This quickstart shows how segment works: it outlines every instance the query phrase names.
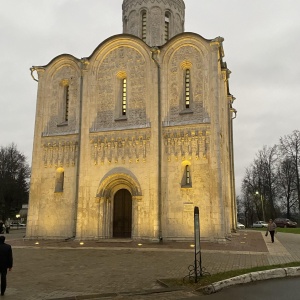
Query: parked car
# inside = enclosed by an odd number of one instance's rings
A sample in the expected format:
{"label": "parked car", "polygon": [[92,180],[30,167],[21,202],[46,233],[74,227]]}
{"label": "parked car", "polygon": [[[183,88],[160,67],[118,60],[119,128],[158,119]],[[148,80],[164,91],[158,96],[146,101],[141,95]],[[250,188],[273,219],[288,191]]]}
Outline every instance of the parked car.
{"label": "parked car", "polygon": [[264,221],[258,221],[254,223],[253,223],[252,227],[255,228],[267,228],[268,226],[268,224]]}
{"label": "parked car", "polygon": [[276,218],[274,221],[275,224],[279,227],[285,228],[289,227],[293,227],[293,228],[297,227],[297,222],[294,222],[286,218]]}
{"label": "parked car", "polygon": [[26,227],[26,224],[14,221],[13,220],[10,224],[10,228]]}
{"label": "parked car", "polygon": [[237,222],[237,228],[240,229],[245,229],[245,225],[241,224],[243,223]]}

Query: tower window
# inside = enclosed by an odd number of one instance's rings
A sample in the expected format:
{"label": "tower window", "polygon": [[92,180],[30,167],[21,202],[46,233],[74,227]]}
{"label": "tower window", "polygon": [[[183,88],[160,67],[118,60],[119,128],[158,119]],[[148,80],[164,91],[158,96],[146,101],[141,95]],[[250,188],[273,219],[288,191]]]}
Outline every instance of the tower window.
{"label": "tower window", "polygon": [[68,122],[69,116],[69,85],[65,85],[67,86],[64,86],[64,109],[65,107],[64,112],[64,121],[67,122]]}
{"label": "tower window", "polygon": [[188,163],[187,165],[183,165],[183,174],[181,182],[181,187],[184,188],[190,188],[192,187],[192,183],[191,172],[190,166]]}
{"label": "tower window", "polygon": [[191,181],[190,183],[190,167],[187,165],[185,168],[185,175],[186,181],[186,185],[190,185]]}
{"label": "tower window", "polygon": [[124,116],[126,115],[127,103],[127,80],[125,77],[122,81],[122,115]]}
{"label": "tower window", "polygon": [[116,74],[117,78],[116,84],[117,84],[116,94],[115,103],[115,121],[122,121],[127,120],[127,116],[128,112],[127,110],[128,106],[128,96],[127,83],[128,83],[126,71],[122,70],[123,71],[120,71]]}
{"label": "tower window", "polygon": [[147,14],[146,12],[142,12],[142,39],[145,43],[146,41],[146,37],[147,21]]}
{"label": "tower window", "polygon": [[55,193],[59,193],[63,192],[64,186],[64,169],[62,168],[58,168],[56,171],[55,189]]}
{"label": "tower window", "polygon": [[166,43],[169,39],[169,35],[170,35],[169,31],[170,27],[170,18],[169,13],[166,13],[165,16],[165,26],[164,35],[165,41]]}
{"label": "tower window", "polygon": [[190,108],[190,69],[186,69],[185,72],[185,108]]}

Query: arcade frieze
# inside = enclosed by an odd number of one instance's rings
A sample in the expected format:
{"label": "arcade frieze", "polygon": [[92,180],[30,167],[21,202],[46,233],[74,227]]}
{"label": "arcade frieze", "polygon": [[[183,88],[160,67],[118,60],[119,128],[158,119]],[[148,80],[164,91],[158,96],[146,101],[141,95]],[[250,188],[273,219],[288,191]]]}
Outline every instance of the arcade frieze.
{"label": "arcade frieze", "polygon": [[168,161],[172,161],[172,158],[176,160],[180,159],[182,160],[195,158],[196,160],[201,159],[206,159],[209,150],[210,140],[210,133],[208,127],[204,127],[202,128],[184,128],[176,129],[178,128],[168,129],[164,129],[163,135],[165,151],[168,157]]}
{"label": "arcade frieze", "polygon": [[151,136],[150,131],[138,131],[134,133],[114,133],[102,135],[95,135],[90,138],[91,152],[91,158],[94,162],[95,165],[98,165],[106,163],[136,163],[145,162],[150,151],[150,138]]}
{"label": "arcade frieze", "polygon": [[50,167],[71,167],[75,166],[77,158],[78,152],[78,142],[74,140],[49,140],[44,142],[42,149],[43,149],[43,160],[45,168]]}

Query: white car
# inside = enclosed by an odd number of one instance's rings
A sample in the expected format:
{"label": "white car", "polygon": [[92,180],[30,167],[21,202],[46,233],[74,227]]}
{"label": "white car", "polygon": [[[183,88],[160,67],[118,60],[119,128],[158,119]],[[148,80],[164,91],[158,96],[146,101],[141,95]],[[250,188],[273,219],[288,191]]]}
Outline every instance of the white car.
{"label": "white car", "polygon": [[237,229],[245,229],[245,225],[244,225],[241,223],[237,222]]}
{"label": "white car", "polygon": [[26,224],[21,223],[13,221],[10,223],[10,227],[13,228],[22,228],[26,227]]}
{"label": "white car", "polygon": [[267,228],[268,226],[268,224],[264,221],[258,221],[254,223],[253,223],[252,227],[255,228]]}

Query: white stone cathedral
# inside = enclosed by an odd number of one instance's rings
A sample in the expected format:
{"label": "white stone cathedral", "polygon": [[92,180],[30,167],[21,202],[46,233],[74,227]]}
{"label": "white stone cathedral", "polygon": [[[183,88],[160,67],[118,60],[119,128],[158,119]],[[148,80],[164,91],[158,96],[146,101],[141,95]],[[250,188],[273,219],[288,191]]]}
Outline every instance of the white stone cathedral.
{"label": "white stone cathedral", "polygon": [[38,82],[37,102],[29,208],[26,237],[33,238],[92,240],[119,238],[158,240],[192,240],[194,236],[194,206],[200,207],[200,238],[208,240],[225,239],[236,227],[236,210],[233,153],[232,121],[235,117],[236,112],[232,105],[234,98],[229,91],[228,81],[230,72],[224,60],[223,39],[219,37],[209,40],[195,33],[184,32],[185,4],[183,0],[123,0],[123,34],[112,36],[101,43],[90,56],[79,59],[71,55],[62,54],[54,58],[45,66],[35,66],[31,68],[33,78]]}

